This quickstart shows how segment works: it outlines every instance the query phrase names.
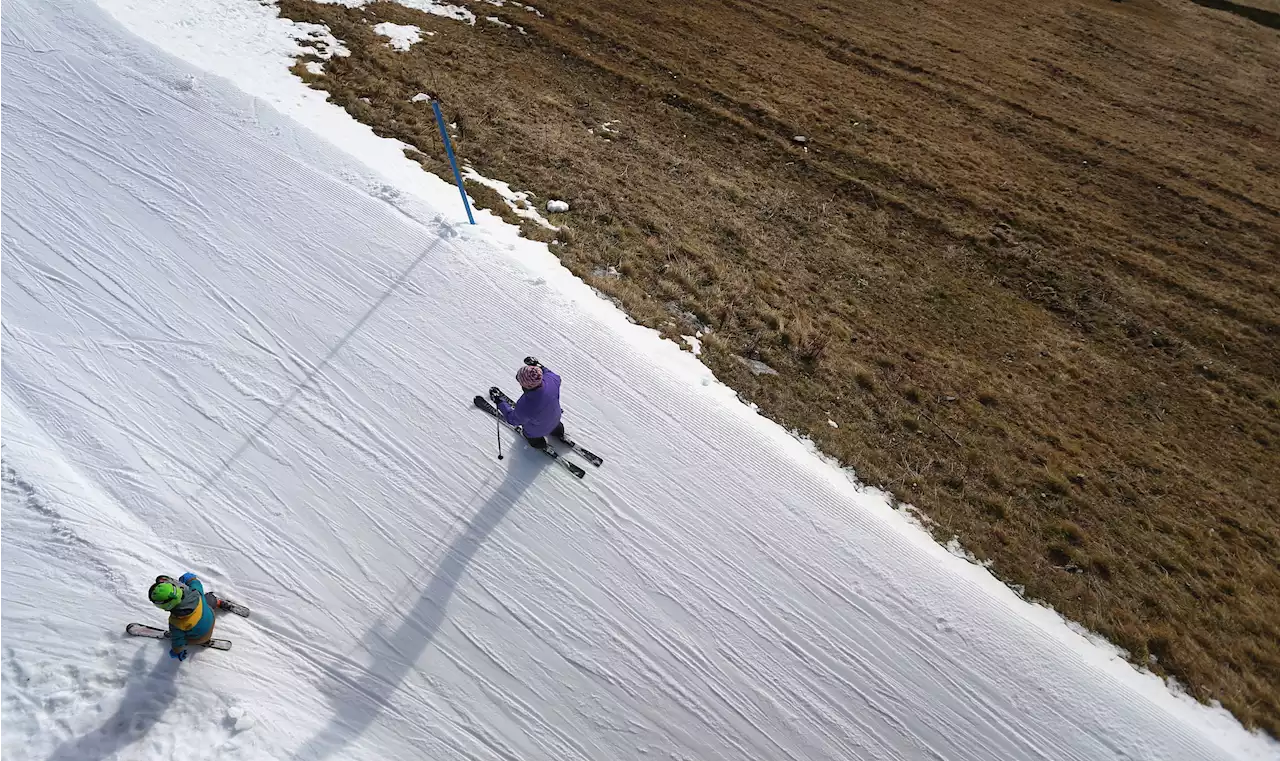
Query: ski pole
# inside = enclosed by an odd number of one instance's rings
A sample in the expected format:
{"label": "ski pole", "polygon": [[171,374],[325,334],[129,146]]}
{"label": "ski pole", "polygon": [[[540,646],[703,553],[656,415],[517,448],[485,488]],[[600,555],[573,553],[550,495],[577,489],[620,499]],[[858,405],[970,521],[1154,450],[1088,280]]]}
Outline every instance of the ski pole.
{"label": "ski pole", "polygon": [[498,447],[498,459],[503,461],[504,457],[502,451],[501,426],[499,422],[495,420],[495,425],[497,437]]}

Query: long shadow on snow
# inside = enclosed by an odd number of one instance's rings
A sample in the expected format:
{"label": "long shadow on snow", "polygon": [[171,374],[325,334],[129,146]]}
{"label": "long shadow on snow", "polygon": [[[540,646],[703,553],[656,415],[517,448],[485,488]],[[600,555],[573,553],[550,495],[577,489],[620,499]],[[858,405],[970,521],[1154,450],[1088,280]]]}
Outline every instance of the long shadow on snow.
{"label": "long shadow on snow", "polygon": [[131,663],[125,694],[116,712],[97,729],[81,737],[63,744],[49,757],[49,761],[96,761],[111,756],[127,746],[139,740],[156,725],[177,696],[176,678],[180,665],[167,657],[166,648],[160,650],[160,657],[148,674],[145,670],[148,653],[156,653],[156,648],[142,647]]}
{"label": "long shadow on snow", "polygon": [[470,521],[465,531],[455,537],[447,548],[418,599],[395,631],[388,633],[381,627],[372,628],[364,637],[364,643],[372,658],[372,664],[352,680],[335,673],[340,682],[330,693],[335,712],[328,725],[300,748],[295,758],[311,761],[334,756],[366,731],[376,718],[389,707],[392,696],[411,672],[416,670],[418,661],[446,618],[447,606],[475,553],[550,461],[535,452],[516,452],[510,460],[511,464],[501,484]]}

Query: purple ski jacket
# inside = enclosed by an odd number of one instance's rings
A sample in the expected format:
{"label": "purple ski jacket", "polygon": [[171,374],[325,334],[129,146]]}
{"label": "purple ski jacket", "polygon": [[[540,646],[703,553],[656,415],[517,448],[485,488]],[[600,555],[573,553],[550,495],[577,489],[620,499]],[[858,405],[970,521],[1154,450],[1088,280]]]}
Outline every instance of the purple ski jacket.
{"label": "purple ski jacket", "polygon": [[560,394],[561,378],[555,373],[543,367],[543,384],[539,388],[523,392],[514,407],[502,401],[497,407],[509,424],[522,427],[524,435],[528,438],[544,437],[549,434],[559,425],[562,414],[560,403]]}

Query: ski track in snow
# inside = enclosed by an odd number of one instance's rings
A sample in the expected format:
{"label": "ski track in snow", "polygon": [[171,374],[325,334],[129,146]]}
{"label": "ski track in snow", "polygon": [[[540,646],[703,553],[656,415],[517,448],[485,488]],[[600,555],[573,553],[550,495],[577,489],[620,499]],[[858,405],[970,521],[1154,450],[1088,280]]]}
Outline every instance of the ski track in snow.
{"label": "ski track in snow", "polygon": [[[6,759],[150,758],[860,759],[1144,759],[1277,758],[1277,748],[1091,646],[906,525],[875,492],[864,491],[738,402],[687,354],[601,303],[539,247],[498,229],[455,229],[426,202],[368,181],[369,169],[225,81],[203,79],[124,32],[85,0],[12,0],[4,7],[3,400],[3,754]],[[607,460],[580,482],[505,435],[511,456],[494,460],[494,422],[472,409],[470,397],[509,375],[530,350],[563,374],[569,431]],[[219,620],[231,653],[200,652],[178,667],[155,641],[122,638],[124,623],[162,621],[142,595],[154,574],[189,571],[255,610],[252,619]]]}

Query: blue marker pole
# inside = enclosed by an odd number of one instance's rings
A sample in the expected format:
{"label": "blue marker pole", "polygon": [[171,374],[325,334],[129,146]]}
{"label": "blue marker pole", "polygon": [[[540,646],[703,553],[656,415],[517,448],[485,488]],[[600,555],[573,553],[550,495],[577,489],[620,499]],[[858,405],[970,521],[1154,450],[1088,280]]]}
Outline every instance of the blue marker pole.
{"label": "blue marker pole", "polygon": [[431,102],[438,126],[455,179],[470,224],[475,225],[474,219],[464,187],[462,178],[459,171],[437,96],[432,98]]}

